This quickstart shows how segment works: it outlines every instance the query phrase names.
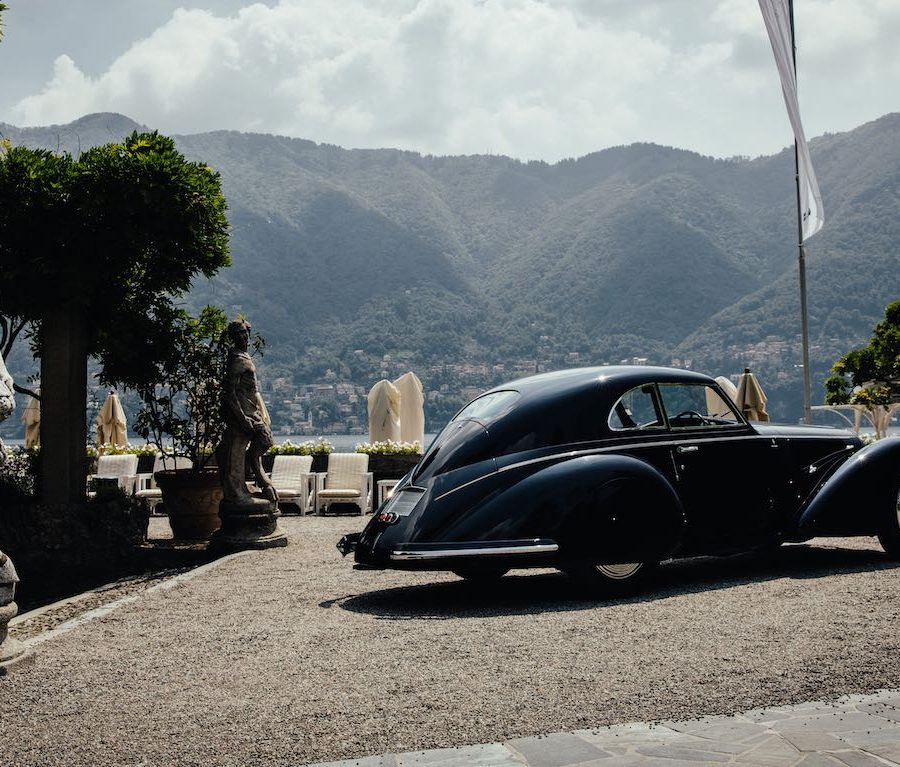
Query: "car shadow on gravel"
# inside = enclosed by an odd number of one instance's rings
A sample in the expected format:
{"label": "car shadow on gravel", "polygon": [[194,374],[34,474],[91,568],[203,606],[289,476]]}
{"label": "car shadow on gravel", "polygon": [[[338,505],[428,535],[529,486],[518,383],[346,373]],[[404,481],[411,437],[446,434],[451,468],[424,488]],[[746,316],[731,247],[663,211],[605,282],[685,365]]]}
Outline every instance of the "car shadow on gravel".
{"label": "car shadow on gravel", "polygon": [[777,579],[816,579],[841,574],[863,573],[900,568],[900,564],[889,560],[881,550],[820,547],[803,544],[787,546],[767,553],[751,553],[722,557],[705,557],[667,562],[661,567],[653,580],[640,595],[628,598],[598,599],[589,597],[561,572],[544,570],[517,570],[493,583],[471,583],[463,580],[438,582],[378,590],[319,603],[321,608],[334,607],[391,620],[416,619],[439,619],[534,614],[594,609],[607,605],[635,602],[649,602],[674,596],[725,589]]}

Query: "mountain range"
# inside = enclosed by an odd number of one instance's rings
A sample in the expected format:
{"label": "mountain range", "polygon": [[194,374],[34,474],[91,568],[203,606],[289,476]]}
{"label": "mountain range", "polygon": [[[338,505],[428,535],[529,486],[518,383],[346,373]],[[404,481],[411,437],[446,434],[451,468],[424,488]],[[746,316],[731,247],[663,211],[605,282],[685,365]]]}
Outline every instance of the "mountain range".
{"label": "mountain range", "polygon": [[[429,387],[446,378],[447,366],[465,361],[489,366],[497,383],[516,371],[640,359],[727,374],[751,364],[767,386],[773,416],[794,421],[801,411],[796,211],[793,149],[765,157],[718,159],[650,143],[621,146],[551,164],[492,155],[433,156],[392,149],[358,150],[280,136],[221,131],[174,137],[182,153],[218,169],[229,206],[233,266],[192,289],[190,304],[216,303],[231,313],[243,312],[268,342],[263,370],[301,382],[344,379],[367,387],[383,376],[414,369]],[[822,401],[822,384],[828,368],[839,355],[866,342],[887,304],[900,296],[900,114],[890,114],[849,132],[815,137],[810,146],[825,205],[826,227],[807,243],[807,261],[814,403]],[[0,123],[0,133],[14,143],[74,153],[148,127],[116,114],[92,114],[66,125],[26,129]]]}

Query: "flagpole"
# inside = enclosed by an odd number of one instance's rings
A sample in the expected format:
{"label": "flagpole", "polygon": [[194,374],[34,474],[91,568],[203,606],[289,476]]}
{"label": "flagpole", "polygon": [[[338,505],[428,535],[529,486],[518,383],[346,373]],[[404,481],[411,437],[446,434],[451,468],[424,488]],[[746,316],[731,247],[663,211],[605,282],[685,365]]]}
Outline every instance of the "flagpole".
{"label": "flagpole", "polygon": [[[803,386],[804,422],[808,424],[812,423],[811,408],[811,393],[810,370],[809,337],[806,282],[806,275],[805,252],[803,241],[803,217],[800,180],[798,143],[795,136],[794,147],[796,195],[797,205],[798,243],[798,260],[801,324],[802,368],[803,372]],[[789,0],[789,8],[792,58],[795,82],[797,81],[796,51],[793,0]]]}

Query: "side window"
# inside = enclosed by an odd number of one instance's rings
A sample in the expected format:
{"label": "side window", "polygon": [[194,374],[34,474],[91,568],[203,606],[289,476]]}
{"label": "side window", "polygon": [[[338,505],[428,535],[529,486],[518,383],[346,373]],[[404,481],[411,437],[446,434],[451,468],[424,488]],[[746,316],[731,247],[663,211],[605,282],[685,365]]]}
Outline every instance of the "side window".
{"label": "side window", "polygon": [[670,426],[674,429],[685,428],[734,426],[742,423],[737,415],[713,387],[701,384],[660,384],[659,389]]}
{"label": "side window", "polygon": [[629,391],[619,399],[610,412],[608,419],[608,424],[611,429],[617,431],[633,429],[653,429],[666,428],[658,405],[655,385],[647,384]]}

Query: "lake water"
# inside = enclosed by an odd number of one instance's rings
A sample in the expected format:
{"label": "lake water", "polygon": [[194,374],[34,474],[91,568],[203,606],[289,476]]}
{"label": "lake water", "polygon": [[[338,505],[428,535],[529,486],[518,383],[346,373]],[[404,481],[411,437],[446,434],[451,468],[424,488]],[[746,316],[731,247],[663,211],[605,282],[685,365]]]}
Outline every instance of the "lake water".
{"label": "lake water", "polygon": [[[287,440],[295,444],[311,440],[316,441],[323,437],[333,445],[335,452],[353,452],[357,444],[369,441],[367,435],[354,435],[340,434],[338,435],[321,435],[317,436],[299,435],[275,435],[275,443],[280,444]],[[3,444],[10,446],[24,445],[24,438],[4,439]],[[423,449],[429,446],[435,435],[425,433]],[[143,444],[141,438],[131,435],[128,440],[134,445]]]}

